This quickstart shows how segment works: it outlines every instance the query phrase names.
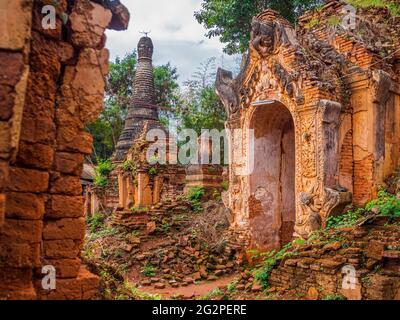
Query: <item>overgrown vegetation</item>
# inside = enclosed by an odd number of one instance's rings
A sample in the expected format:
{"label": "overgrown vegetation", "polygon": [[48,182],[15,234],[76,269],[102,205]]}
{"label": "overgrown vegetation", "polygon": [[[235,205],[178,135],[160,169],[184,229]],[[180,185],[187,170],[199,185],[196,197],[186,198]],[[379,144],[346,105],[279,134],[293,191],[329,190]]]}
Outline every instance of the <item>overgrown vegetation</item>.
{"label": "overgrown vegetation", "polygon": [[306,10],[316,7],[324,2],[319,0],[223,0],[203,0],[201,9],[195,13],[195,17],[199,23],[203,25],[208,31],[206,36],[210,38],[215,37],[220,37],[220,41],[225,44],[224,51],[228,54],[234,54],[243,53],[248,50],[248,43],[250,39],[251,24],[252,18],[264,10],[270,8],[278,12],[285,18],[294,23]]}
{"label": "overgrown vegetation", "polygon": [[393,0],[347,0],[345,1],[356,8],[372,8],[370,7],[379,8],[384,8],[388,10],[393,17],[395,17],[400,16],[400,4],[397,2]]}
{"label": "overgrown vegetation", "polygon": [[103,225],[105,218],[101,213],[96,213],[92,216],[87,218],[87,225],[89,226],[91,233],[94,233],[97,232],[101,227],[102,229]]}
{"label": "overgrown vegetation", "polygon": [[391,219],[400,218],[400,199],[399,195],[395,195],[391,194],[384,190],[380,190],[378,193],[378,198],[368,203],[365,208],[370,211],[373,210],[383,216],[389,217]]}
{"label": "overgrown vegetation", "polygon": [[111,172],[113,170],[113,166],[110,158],[106,160],[100,160],[95,168],[95,174],[94,185],[98,187],[106,187],[108,184],[108,176]]}
{"label": "overgrown vegetation", "polygon": [[364,209],[360,208],[356,208],[350,207],[347,212],[341,215],[328,217],[327,222],[326,228],[329,230],[329,229],[354,226],[360,219],[364,217]]}
{"label": "overgrown vegetation", "polygon": [[156,274],[156,268],[152,265],[148,263],[143,267],[142,271],[143,275],[147,277],[154,277]]}
{"label": "overgrown vegetation", "polygon": [[269,279],[272,271],[278,262],[284,258],[293,256],[293,252],[289,250],[292,249],[293,245],[297,243],[297,240],[289,243],[282,247],[279,251],[275,250],[268,252],[264,253],[252,252],[253,259],[260,259],[263,261],[259,264],[254,272],[254,277],[256,281],[266,289],[269,287]]}
{"label": "overgrown vegetation", "polygon": [[199,212],[203,210],[201,202],[202,198],[203,199],[205,192],[204,187],[200,186],[195,186],[190,188],[189,187],[187,194],[187,199],[190,203],[192,207],[195,212]]}

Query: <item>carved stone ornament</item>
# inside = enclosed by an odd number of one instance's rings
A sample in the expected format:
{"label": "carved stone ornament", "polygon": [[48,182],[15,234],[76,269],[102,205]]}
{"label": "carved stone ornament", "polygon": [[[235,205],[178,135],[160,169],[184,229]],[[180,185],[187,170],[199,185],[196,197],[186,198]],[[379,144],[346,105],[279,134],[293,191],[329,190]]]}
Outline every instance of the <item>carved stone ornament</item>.
{"label": "carved stone ornament", "polygon": [[236,81],[233,77],[232,72],[227,71],[223,69],[219,68],[217,72],[216,87],[216,92],[222,101],[222,102],[225,107],[228,118],[229,119],[231,115],[235,114],[239,109],[239,99],[236,86]]}

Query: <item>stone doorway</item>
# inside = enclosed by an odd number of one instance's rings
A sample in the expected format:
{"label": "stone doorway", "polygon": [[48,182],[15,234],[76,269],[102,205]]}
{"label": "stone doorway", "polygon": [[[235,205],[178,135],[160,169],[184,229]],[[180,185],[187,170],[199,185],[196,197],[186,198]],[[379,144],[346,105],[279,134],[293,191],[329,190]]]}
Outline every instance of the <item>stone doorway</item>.
{"label": "stone doorway", "polygon": [[275,102],[268,104],[263,104],[256,106],[250,121],[250,129],[254,129],[254,169],[249,178],[250,193],[249,210],[250,225],[253,230],[253,245],[259,248],[270,249],[279,247],[291,241],[293,237],[296,213],[295,206],[295,138],[294,122],[290,112],[281,102]]}

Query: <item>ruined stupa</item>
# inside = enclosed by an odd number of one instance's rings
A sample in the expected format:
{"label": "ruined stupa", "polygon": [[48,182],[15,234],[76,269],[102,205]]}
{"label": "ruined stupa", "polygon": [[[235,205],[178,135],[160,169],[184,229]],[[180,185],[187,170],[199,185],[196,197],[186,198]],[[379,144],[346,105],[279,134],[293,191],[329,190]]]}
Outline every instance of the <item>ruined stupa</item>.
{"label": "ruined stupa", "polygon": [[134,90],[132,99],[129,104],[127,117],[125,121],[125,127],[119,139],[114,157],[114,161],[119,162],[123,161],[129,149],[133,146],[134,142],[143,132],[155,128],[163,129],[158,119],[158,107],[156,103],[154,80],[152,59],[154,48],[153,43],[150,37],[144,36],[139,41],[137,49],[138,51],[138,61],[134,84]]}

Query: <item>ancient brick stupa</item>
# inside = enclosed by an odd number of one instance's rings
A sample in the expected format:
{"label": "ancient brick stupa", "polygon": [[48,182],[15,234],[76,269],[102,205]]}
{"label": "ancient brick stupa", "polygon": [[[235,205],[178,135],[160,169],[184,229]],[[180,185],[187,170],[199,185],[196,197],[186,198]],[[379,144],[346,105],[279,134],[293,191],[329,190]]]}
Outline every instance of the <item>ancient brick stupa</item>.
{"label": "ancient brick stupa", "polygon": [[[138,44],[138,62],[134,84],[133,96],[130,103],[124,129],[120,137],[113,157],[114,169],[110,176],[111,184],[116,188],[109,188],[110,192],[102,198],[103,206],[113,210],[130,212],[133,208],[144,207],[149,207],[158,203],[168,196],[170,197],[182,191],[185,178],[185,169],[178,165],[171,165],[165,166],[158,163],[165,160],[170,163],[176,152],[168,143],[168,131],[159,121],[158,107],[156,103],[156,97],[153,72],[152,59],[154,47],[151,39],[146,36],[141,38]],[[152,141],[147,141],[147,133],[153,129],[162,129],[161,136],[155,135],[158,142],[164,141],[168,148],[165,159],[156,160],[157,163],[149,163],[147,153]]]}
{"label": "ancient brick stupa", "polygon": [[124,129],[119,139],[114,157],[114,161],[120,162],[124,160],[128,151],[133,145],[134,141],[142,134],[144,130],[149,130],[153,128],[163,128],[158,119],[158,108],[156,104],[152,59],[154,47],[151,38],[146,36],[141,38],[138,44],[138,62],[134,84],[134,90],[132,99],[130,103]]}

